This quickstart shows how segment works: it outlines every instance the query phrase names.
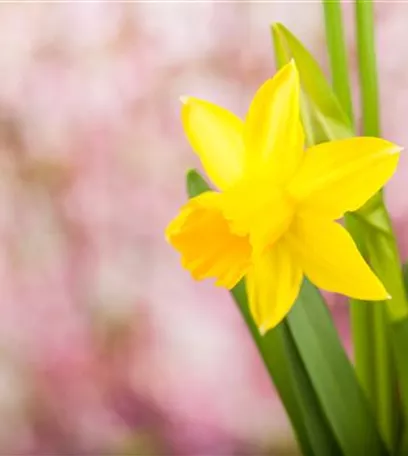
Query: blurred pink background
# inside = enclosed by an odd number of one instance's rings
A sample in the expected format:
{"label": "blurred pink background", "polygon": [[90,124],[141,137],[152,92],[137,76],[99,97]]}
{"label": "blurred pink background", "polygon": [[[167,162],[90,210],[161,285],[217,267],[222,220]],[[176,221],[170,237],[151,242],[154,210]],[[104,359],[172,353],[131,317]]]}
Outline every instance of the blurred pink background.
{"label": "blurred pink background", "polygon": [[[0,243],[0,455],[76,455],[93,454],[183,456],[280,455],[297,453],[289,423],[229,295],[205,283],[194,283],[179,264],[177,255],[166,245],[163,236],[163,228],[184,201],[184,172],[198,163],[183,136],[179,119],[179,95],[188,94],[204,97],[243,115],[256,88],[274,72],[269,23],[279,21],[289,27],[327,68],[321,5],[316,2],[239,2],[142,3],[0,4]],[[408,38],[408,3],[376,3],[378,52],[384,137],[408,146],[408,47],[403,44]],[[408,213],[407,184],[408,160],[404,154],[397,174],[387,189],[387,198],[399,236],[403,258],[408,252]],[[354,86],[357,82],[352,24],[353,4],[345,5]],[[333,296],[333,311],[347,344],[347,306]]]}

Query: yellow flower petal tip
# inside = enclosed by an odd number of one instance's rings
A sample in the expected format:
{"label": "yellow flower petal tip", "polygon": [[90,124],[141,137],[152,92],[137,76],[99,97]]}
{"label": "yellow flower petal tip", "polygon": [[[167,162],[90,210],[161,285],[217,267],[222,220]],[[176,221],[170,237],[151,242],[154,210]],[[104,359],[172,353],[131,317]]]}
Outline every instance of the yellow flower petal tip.
{"label": "yellow flower petal tip", "polygon": [[179,97],[180,102],[183,104],[187,104],[189,101],[190,97],[185,95],[183,95]]}
{"label": "yellow flower petal tip", "polygon": [[262,337],[266,335],[268,332],[272,330],[280,324],[283,319],[284,318],[280,319],[280,320],[272,322],[267,322],[258,326],[258,329],[259,333]]}
{"label": "yellow flower petal tip", "polygon": [[258,329],[261,336],[265,336],[265,335],[268,331],[268,329],[266,327],[262,326],[261,325]]}
{"label": "yellow flower petal tip", "polygon": [[[300,116],[300,82],[296,63],[293,59],[257,90],[244,121],[223,108],[204,100],[184,95],[180,97],[183,129],[192,148],[199,158],[206,173],[218,191],[208,191],[190,200],[170,224],[165,233],[167,240],[181,255],[181,263],[196,280],[214,279],[217,286],[230,289],[245,278],[249,309],[260,334],[264,335],[286,317],[297,299],[305,275],[316,287],[362,300],[384,301],[391,298],[380,281],[363,258],[348,231],[337,222],[346,212],[355,212],[383,187],[395,172],[402,147],[381,138],[359,137],[330,141],[305,149],[305,137]],[[273,28],[277,30],[282,26],[274,23]]]}
{"label": "yellow flower petal tip", "polygon": [[396,144],[390,143],[390,147],[388,151],[390,155],[391,154],[397,154],[401,153],[404,149],[405,148]]}

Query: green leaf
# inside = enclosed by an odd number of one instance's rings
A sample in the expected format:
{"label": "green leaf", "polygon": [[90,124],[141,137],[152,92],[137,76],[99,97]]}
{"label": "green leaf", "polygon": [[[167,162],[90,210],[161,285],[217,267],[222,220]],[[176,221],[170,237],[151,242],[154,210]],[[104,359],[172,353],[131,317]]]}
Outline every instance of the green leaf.
{"label": "green leaf", "polygon": [[[234,299],[243,317],[279,395],[290,419],[303,454],[307,456],[341,456],[342,453],[324,414],[301,358],[288,325],[285,321],[273,330],[268,332],[266,336],[261,336],[253,320],[249,311],[245,289],[245,285],[242,280],[231,292]],[[187,188],[189,196],[193,197],[205,191],[210,190],[209,186],[196,170],[190,170],[187,174]]]}
{"label": "green leaf", "polygon": [[210,191],[211,189],[207,183],[195,169],[192,169],[187,172],[186,179],[187,194],[188,194],[190,198],[198,195],[207,191]]}
{"label": "green leaf", "polygon": [[[404,404],[404,409],[408,411],[408,387],[407,389],[408,381],[408,361],[407,357],[408,349],[408,317],[392,324],[392,331],[395,355],[398,367],[399,367],[399,375],[402,387],[401,392],[402,400]],[[399,455],[404,456],[408,454],[408,433],[407,424],[405,421],[405,424],[400,441]],[[404,283],[405,292],[408,297],[408,263],[403,266],[402,272]]]}
{"label": "green leaf", "polygon": [[344,113],[333,91],[319,67],[316,61],[295,36],[286,28],[281,24],[272,24],[272,31],[274,46],[279,66],[290,61],[292,58],[295,60],[299,73],[302,91],[301,96],[301,114],[303,124],[307,133],[307,144],[312,145],[325,141],[329,138],[344,138],[352,136],[351,122]]}
{"label": "green leaf", "polygon": [[359,454],[382,455],[388,454],[381,439],[373,416],[355,375],[353,368],[346,355],[328,310],[317,289],[306,280],[299,298],[293,310],[288,317],[288,324],[317,395],[343,451],[344,455],[355,455]]}
{"label": "green leaf", "polygon": [[341,450],[328,424],[308,375],[306,371],[288,324],[284,322],[264,336],[260,335],[249,311],[244,283],[242,282],[232,290],[232,294],[251,333],[267,369],[273,381],[290,419],[304,453],[324,456],[329,455],[342,455]]}
{"label": "green leaf", "polygon": [[[408,396],[407,392],[408,378],[408,364],[407,360],[408,344],[408,318],[392,323],[391,327],[392,333],[392,339],[395,357],[398,369],[399,378],[401,383],[401,397],[403,402],[404,410],[408,410]],[[399,454],[402,456],[408,455],[408,435],[407,422],[404,423],[404,428],[401,432],[399,447]],[[406,421],[406,414],[405,419]]]}

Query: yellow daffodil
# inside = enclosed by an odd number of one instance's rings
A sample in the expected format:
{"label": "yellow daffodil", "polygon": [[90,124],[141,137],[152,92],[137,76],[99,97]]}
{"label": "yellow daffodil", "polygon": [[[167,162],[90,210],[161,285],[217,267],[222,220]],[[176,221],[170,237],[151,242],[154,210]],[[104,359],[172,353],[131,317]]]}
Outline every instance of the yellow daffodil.
{"label": "yellow daffodil", "polygon": [[183,266],[189,270],[195,279],[215,278],[217,285],[230,289],[245,276],[250,309],[259,330],[263,333],[278,324],[287,314],[296,300],[304,274],[319,288],[365,300],[383,300],[389,298],[387,291],[362,257],[348,232],[337,221],[348,211],[355,211],[382,187],[395,171],[401,148],[383,139],[367,137],[359,137],[328,142],[304,150],[304,134],[300,120],[299,105],[300,89],[298,71],[292,61],[281,69],[274,77],[263,84],[254,97],[244,121],[219,106],[191,97],[182,97],[182,121],[187,137],[212,182],[220,191],[208,191],[190,200],[166,229],[166,236],[171,245],[181,254]]}

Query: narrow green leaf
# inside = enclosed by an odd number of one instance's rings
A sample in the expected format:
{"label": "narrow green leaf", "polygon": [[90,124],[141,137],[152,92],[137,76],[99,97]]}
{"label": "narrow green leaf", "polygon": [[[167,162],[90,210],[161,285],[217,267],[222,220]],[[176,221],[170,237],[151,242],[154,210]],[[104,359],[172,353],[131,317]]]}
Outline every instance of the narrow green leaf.
{"label": "narrow green leaf", "polygon": [[[408,351],[408,317],[392,324],[392,331],[395,355],[398,368],[399,377],[401,382],[401,395],[404,406],[404,410],[408,410],[408,361],[407,355]],[[408,454],[408,431],[407,422],[405,422],[404,427],[401,431],[401,435],[398,454],[404,456]],[[408,296],[408,264],[405,264],[402,271],[406,295]],[[407,416],[405,414],[405,420],[407,420]]]}
{"label": "narrow green leaf", "polygon": [[[286,321],[281,324],[273,330],[268,332],[266,336],[261,336],[250,314],[248,307],[244,281],[241,281],[231,292],[234,299],[243,317],[279,395],[290,419],[303,454],[307,456],[325,456],[330,455],[339,456],[343,454],[328,424],[296,346]],[[190,170],[187,175],[187,188],[189,196],[192,197],[210,189],[208,185],[196,170]]]}
{"label": "narrow green leaf", "polygon": [[195,169],[191,169],[187,172],[186,179],[186,185],[187,193],[190,198],[198,195],[207,191],[210,191],[211,189],[207,183]]}
{"label": "narrow green leaf", "polygon": [[387,452],[379,434],[375,421],[360,386],[357,381],[354,370],[345,353],[327,308],[317,289],[306,280],[294,309],[288,316],[288,324],[318,397],[345,455],[367,454],[372,455],[385,455]]}
{"label": "narrow green leaf", "polygon": [[296,62],[300,77],[302,90],[301,99],[301,111],[302,121],[307,132],[307,143],[310,145],[322,142],[327,141],[327,138],[344,138],[352,136],[352,129],[350,121],[343,111],[338,101],[324,75],[320,69],[316,61],[295,36],[281,24],[272,24],[272,31],[274,46],[278,64],[286,63],[293,58]]}
{"label": "narrow green leaf", "polygon": [[278,393],[284,405],[303,450],[306,445],[307,454],[311,454],[324,456],[328,455],[339,456],[343,454],[329,426],[309,377],[307,373],[288,325],[285,321],[277,327],[267,333],[264,337],[260,335],[249,311],[244,283],[242,281],[232,292],[232,294],[251,333]]}
{"label": "narrow green leaf", "polygon": [[[353,324],[363,324],[353,333],[359,335],[366,335],[367,342],[366,352],[355,360],[368,363],[369,368],[363,371],[364,366],[358,365],[363,383],[367,392],[376,396],[372,400],[379,422],[390,448],[395,448],[397,441],[397,433],[400,408],[396,392],[398,379],[397,374],[402,378],[404,366],[399,364],[401,360],[396,351],[398,347],[393,344],[393,333],[395,326],[390,320],[389,303],[378,303],[355,301],[352,305]],[[391,303],[405,303],[405,293],[402,284],[402,276],[399,264],[399,258],[395,240],[392,235],[390,222],[381,196],[380,195],[359,211],[348,216],[348,223],[355,223],[357,229],[353,231],[353,236],[359,236],[364,254],[385,285],[388,290],[393,290]],[[404,395],[408,395],[408,383],[402,383]],[[356,320],[356,316],[362,318]],[[362,329],[368,332],[363,333]]]}
{"label": "narrow green leaf", "polygon": [[402,275],[404,283],[404,289],[407,296],[408,296],[408,263],[407,263],[403,265],[402,271]]}
{"label": "narrow green leaf", "polygon": [[[393,347],[398,370],[399,377],[401,384],[401,397],[404,407],[404,411],[408,410],[408,391],[407,387],[408,383],[408,364],[407,360],[408,344],[408,317],[399,321],[392,323],[391,327]],[[398,454],[404,456],[408,454],[408,439],[407,416],[405,412],[405,420],[404,427],[400,429],[399,448]]]}

